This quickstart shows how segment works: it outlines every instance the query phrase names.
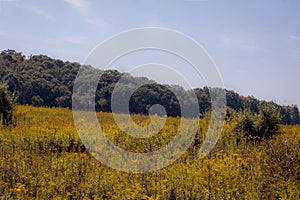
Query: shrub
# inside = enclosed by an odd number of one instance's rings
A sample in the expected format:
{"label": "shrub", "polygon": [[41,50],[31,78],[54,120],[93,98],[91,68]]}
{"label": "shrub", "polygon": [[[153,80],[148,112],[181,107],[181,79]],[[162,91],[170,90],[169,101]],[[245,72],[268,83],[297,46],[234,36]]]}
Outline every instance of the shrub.
{"label": "shrub", "polygon": [[258,118],[258,125],[257,130],[260,138],[269,138],[273,135],[277,133],[278,133],[280,120],[281,120],[280,115],[281,114],[277,111],[275,106],[271,105],[265,105],[264,107],[260,109],[260,112]]}
{"label": "shrub", "polygon": [[13,117],[13,111],[15,104],[15,95],[10,93],[6,85],[2,84],[0,84],[0,116],[2,120],[2,124],[7,126],[12,123]]}
{"label": "shrub", "polygon": [[280,120],[281,120],[280,115],[280,114],[273,105],[265,105],[260,109],[259,114],[251,113],[251,111],[247,110],[243,111],[243,112],[238,114],[238,121],[235,129],[238,133],[242,132],[245,137],[249,138],[257,140],[261,140],[265,138],[269,138],[273,135],[277,133],[278,133]]}
{"label": "shrub", "polygon": [[239,120],[236,127],[236,131],[241,132],[242,132],[246,135],[244,136],[257,136],[257,131],[255,125],[255,118],[249,110],[246,110],[241,113],[238,119],[240,119]]}

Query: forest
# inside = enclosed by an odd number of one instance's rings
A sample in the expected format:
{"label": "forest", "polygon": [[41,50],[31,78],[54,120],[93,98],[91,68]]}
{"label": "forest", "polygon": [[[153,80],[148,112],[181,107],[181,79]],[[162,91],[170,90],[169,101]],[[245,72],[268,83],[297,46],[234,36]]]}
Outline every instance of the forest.
{"label": "forest", "polygon": [[[23,105],[28,105],[50,107],[66,107],[71,108],[72,104],[72,92],[75,79],[81,65],[79,63],[59,60],[51,58],[45,55],[31,55],[27,57],[20,52],[13,50],[3,50],[0,55],[0,78],[4,84],[8,85],[9,90],[17,96],[17,103]],[[108,70],[103,72],[97,88],[95,100],[96,107],[96,111],[111,112],[111,99],[112,93],[116,84],[122,76],[121,90],[125,92],[129,89],[141,84],[144,84],[136,90],[131,97],[129,104],[130,113],[137,114],[148,114],[149,108],[155,104],[161,104],[166,110],[166,114],[173,117],[180,116],[180,106],[178,100],[172,91],[177,91],[184,99],[183,104],[188,106],[190,102],[189,96],[193,91],[196,95],[198,100],[200,114],[204,114],[211,109],[210,96],[211,95],[208,87],[198,88],[188,91],[177,85],[162,85],[155,82],[144,77],[134,77],[127,73],[123,73],[115,70]],[[281,124],[291,125],[300,123],[299,111],[296,105],[279,105],[274,102],[268,102],[263,100],[259,100],[252,96],[244,97],[235,92],[230,90],[226,90],[227,106],[235,111],[240,111],[249,110],[253,113],[259,113],[262,108],[267,105],[273,105],[280,112],[281,118]],[[90,66],[83,66],[91,70],[91,77],[97,69]],[[187,117],[196,117],[194,116],[184,116]],[[82,104],[84,108],[84,100]]]}

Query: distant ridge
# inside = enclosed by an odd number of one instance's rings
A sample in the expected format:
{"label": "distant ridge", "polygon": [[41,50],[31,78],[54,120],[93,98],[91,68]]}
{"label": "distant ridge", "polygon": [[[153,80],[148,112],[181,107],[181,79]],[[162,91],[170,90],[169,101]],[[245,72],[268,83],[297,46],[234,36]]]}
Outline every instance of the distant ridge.
{"label": "distant ridge", "polygon": [[[10,90],[18,95],[18,103],[37,106],[56,107],[72,107],[72,93],[74,81],[81,65],[79,63],[57,60],[44,55],[35,55],[27,58],[22,53],[11,50],[3,50],[0,55],[0,77],[3,83],[7,83]],[[204,113],[210,110],[210,94],[207,87],[194,89],[193,91],[187,91],[179,86],[161,85],[146,78],[134,77],[127,73],[124,73],[114,70],[105,71],[99,82],[95,100],[95,106],[97,111],[111,112],[111,95],[115,85],[121,77],[125,77],[127,84],[123,84],[124,90],[139,84],[147,82],[147,84],[139,88],[132,96],[129,103],[131,113],[148,114],[148,109],[154,104],[160,104],[164,106],[168,116],[180,116],[180,106],[176,97],[169,89],[171,86],[174,90],[182,92],[183,96],[188,97],[190,92],[195,92],[198,99],[200,113]],[[233,91],[226,90],[227,106],[232,109],[238,111],[249,109],[253,112],[258,113],[261,107],[266,104],[272,104],[276,106],[280,112],[282,117],[281,124],[300,124],[299,110],[295,105],[287,106],[279,105],[273,102],[268,102],[251,97],[244,97]],[[189,98],[184,98],[184,104],[189,105]],[[89,66],[85,66],[92,71],[97,70]]]}

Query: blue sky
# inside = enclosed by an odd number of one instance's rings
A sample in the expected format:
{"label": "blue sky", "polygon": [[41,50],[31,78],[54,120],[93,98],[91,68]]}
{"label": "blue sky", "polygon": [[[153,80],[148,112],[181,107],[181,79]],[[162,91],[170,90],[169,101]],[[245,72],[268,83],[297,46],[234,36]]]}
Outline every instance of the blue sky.
{"label": "blue sky", "polygon": [[295,104],[300,105],[300,96],[298,92],[300,85],[299,77],[300,69],[300,1],[296,0],[265,1],[209,0],[166,0],[162,1],[148,0],[109,0],[105,1],[79,0],[57,0],[49,1],[43,0],[39,1],[27,0],[0,0],[0,50],[9,49],[14,49],[22,52],[26,55],[35,54],[45,54],[51,57],[83,63],[86,57],[92,49],[101,42],[111,36],[130,29],[152,26],[173,29],[190,36],[204,47],[219,68],[226,88],[231,89],[243,95],[252,95],[260,99],[273,100],[281,104]]}

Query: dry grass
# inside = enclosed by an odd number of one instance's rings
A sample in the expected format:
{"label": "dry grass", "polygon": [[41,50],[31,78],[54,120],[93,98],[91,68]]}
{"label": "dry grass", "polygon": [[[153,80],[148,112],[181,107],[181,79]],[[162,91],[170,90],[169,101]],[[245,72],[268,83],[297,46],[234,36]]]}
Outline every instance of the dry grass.
{"label": "dry grass", "polygon": [[[142,174],[134,174],[122,172],[106,167],[87,153],[76,132],[72,117],[72,113],[69,109],[52,108],[38,108],[26,106],[18,106],[16,113],[18,121],[17,126],[9,128],[0,127],[0,195],[2,199],[144,199],[299,199],[300,177],[300,170],[299,166],[300,160],[300,126],[285,126],[281,127],[282,134],[276,136],[269,140],[256,144],[243,141],[237,147],[236,143],[237,137],[233,132],[235,123],[226,123],[222,136],[210,155],[202,159],[196,156],[199,147],[194,143],[184,155],[173,164],[161,170]],[[165,127],[159,134],[148,141],[130,138],[122,133],[113,121],[111,113],[99,113],[99,117],[102,117],[102,127],[108,136],[114,143],[127,150],[138,152],[147,152],[160,148],[170,141],[176,132],[178,124],[178,118],[169,118]],[[206,119],[200,121],[201,133],[200,129],[198,134],[199,142],[207,127]],[[147,123],[148,118],[144,116],[134,115],[135,121],[142,123]]]}

